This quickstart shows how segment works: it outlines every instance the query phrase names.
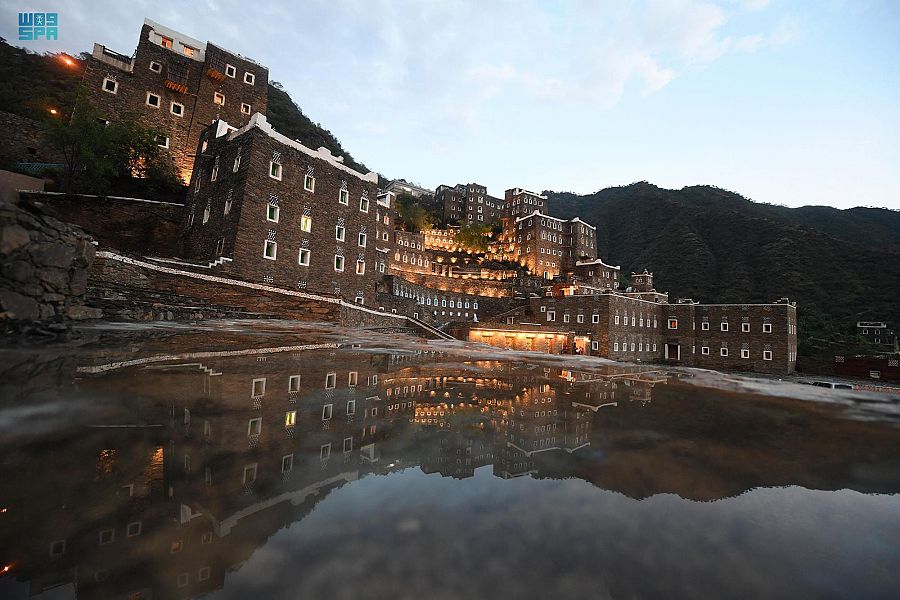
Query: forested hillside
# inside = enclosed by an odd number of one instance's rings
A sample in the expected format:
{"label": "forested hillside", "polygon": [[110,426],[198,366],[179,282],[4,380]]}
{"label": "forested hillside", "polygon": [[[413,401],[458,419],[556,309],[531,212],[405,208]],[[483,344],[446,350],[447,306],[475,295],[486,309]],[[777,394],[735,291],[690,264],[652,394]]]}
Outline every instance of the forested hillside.
{"label": "forested hillside", "polygon": [[857,319],[886,319],[896,326],[900,321],[900,276],[900,213],[882,209],[839,210],[826,207],[789,208],[755,203],[731,192],[702,185],[670,191],[642,182],[582,196],[548,191],[550,213],[566,217],[578,216],[597,227],[600,257],[622,267],[624,273],[646,268],[655,273],[656,289],[670,292],[672,298],[687,297],[708,302],[769,302],[786,295],[797,302],[801,319],[801,351],[808,354],[827,349],[828,343],[851,335]]}

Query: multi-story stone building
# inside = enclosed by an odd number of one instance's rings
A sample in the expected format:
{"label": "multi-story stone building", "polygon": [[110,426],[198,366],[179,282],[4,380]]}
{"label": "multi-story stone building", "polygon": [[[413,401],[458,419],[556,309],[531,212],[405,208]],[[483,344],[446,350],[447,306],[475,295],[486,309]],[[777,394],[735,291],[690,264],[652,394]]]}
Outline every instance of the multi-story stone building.
{"label": "multi-story stone building", "polygon": [[313,150],[274,131],[262,114],[255,114],[247,125],[237,130],[221,120],[201,135],[197,162],[190,185],[183,235],[184,253],[189,258],[220,262],[222,271],[242,280],[339,296],[355,303],[374,305],[375,284],[385,269],[384,254],[376,252],[376,210],[377,174],[362,174],[343,164],[342,159],[324,148]]}
{"label": "multi-story stone building", "polygon": [[130,119],[159,131],[159,144],[173,158],[178,175],[186,182],[190,179],[198,141],[202,132],[215,121],[222,120],[239,127],[245,125],[254,113],[266,114],[267,101],[268,69],[253,60],[210,43],[204,43],[146,18],[135,52],[130,56],[121,54],[95,43],[93,52],[86,62],[83,84],[86,91],[85,102],[95,108],[107,122]]}
{"label": "multi-story stone building", "polygon": [[895,337],[894,332],[885,321],[859,321],[856,325],[856,334],[868,342],[877,345],[893,346]]}
{"label": "multi-story stone building", "polygon": [[506,214],[507,201],[489,195],[485,186],[475,183],[453,185],[453,187],[441,184],[435,191],[435,199],[438,205],[443,207],[445,219],[463,224],[476,224],[499,223]]}
{"label": "multi-story stone building", "polygon": [[534,212],[547,213],[547,197],[521,188],[512,188],[505,191],[505,202],[508,216],[514,219]]}
{"label": "multi-story stone building", "polygon": [[385,191],[394,193],[396,195],[407,194],[416,198],[420,198],[432,195],[432,190],[425,188],[402,179],[392,180],[385,188]]}
{"label": "multi-story stone building", "polygon": [[596,259],[596,228],[576,218],[568,221],[537,212],[506,220],[506,237],[515,247],[513,259],[521,265],[527,267],[532,273],[550,280],[565,271],[573,271],[578,261],[591,261]]}

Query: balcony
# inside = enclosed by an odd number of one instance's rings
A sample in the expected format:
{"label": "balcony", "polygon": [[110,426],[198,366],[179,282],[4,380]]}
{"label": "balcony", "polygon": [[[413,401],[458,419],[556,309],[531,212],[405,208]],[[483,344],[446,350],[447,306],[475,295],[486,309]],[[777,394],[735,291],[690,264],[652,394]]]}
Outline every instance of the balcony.
{"label": "balcony", "polygon": [[189,70],[187,65],[178,63],[168,65],[165,85],[169,89],[179,93],[188,94],[188,74]]}

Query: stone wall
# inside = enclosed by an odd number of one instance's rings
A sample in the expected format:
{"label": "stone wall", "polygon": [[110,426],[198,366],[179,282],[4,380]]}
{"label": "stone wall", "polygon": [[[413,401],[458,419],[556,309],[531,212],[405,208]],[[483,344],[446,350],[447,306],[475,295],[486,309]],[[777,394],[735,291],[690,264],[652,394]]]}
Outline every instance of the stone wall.
{"label": "stone wall", "polygon": [[43,193],[44,194],[23,194],[40,206],[44,212],[65,222],[77,225],[90,235],[104,248],[155,256],[179,256],[179,232],[185,206],[179,204],[131,198]]}
{"label": "stone wall", "polygon": [[95,252],[90,238],[82,231],[43,213],[37,203],[12,195],[0,200],[0,257],[2,264],[0,271],[0,321],[43,321],[92,318],[100,316],[98,311],[87,308],[84,303],[88,274]]}
{"label": "stone wall", "polygon": [[41,126],[38,122],[19,115],[0,111],[0,131],[4,132],[0,138],[0,163],[62,163],[62,158],[58,152],[51,147],[44,140]]}

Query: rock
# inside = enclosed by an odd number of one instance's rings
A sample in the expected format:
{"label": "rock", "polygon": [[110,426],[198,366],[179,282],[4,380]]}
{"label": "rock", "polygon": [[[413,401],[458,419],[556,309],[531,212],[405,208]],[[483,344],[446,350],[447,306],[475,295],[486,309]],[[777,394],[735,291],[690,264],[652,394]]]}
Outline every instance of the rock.
{"label": "rock", "polygon": [[8,255],[30,243],[30,237],[28,231],[19,225],[14,224],[4,226],[0,232],[0,253]]}
{"label": "rock", "polygon": [[170,321],[174,319],[174,316],[172,311],[167,311],[165,315],[166,320]]}
{"label": "rock", "polygon": [[9,318],[23,320],[36,320],[40,315],[40,310],[38,302],[32,298],[17,293],[10,290],[0,290],[0,304],[6,312]]}
{"label": "rock", "polygon": [[39,269],[37,273],[38,277],[54,291],[68,291],[69,287],[69,276],[67,271],[53,268],[45,268],[43,269]]}
{"label": "rock", "polygon": [[31,279],[34,275],[34,269],[30,262],[22,260],[16,260],[3,265],[3,275],[8,279],[19,282],[25,282]]}
{"label": "rock", "polygon": [[72,266],[74,251],[74,247],[59,243],[48,243],[37,245],[29,250],[36,264],[49,267],[54,267],[67,270]]}
{"label": "rock", "polygon": [[70,306],[66,314],[67,314],[68,318],[75,320],[96,319],[102,317],[102,310],[81,305],[77,305],[73,306]]}

